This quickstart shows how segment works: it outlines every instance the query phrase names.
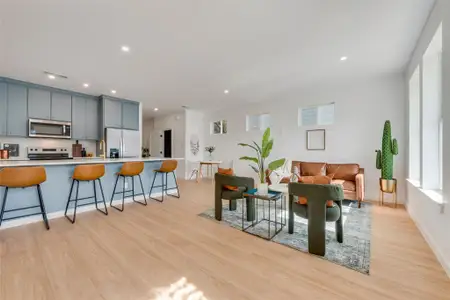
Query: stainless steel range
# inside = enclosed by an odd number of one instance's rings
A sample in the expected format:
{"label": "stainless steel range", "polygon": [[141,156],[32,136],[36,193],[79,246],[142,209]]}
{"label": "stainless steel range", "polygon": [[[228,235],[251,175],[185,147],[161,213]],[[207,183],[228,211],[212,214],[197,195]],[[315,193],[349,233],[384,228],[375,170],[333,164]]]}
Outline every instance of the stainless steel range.
{"label": "stainless steel range", "polygon": [[33,147],[28,147],[27,150],[27,154],[29,159],[32,160],[53,160],[68,159],[72,159],[68,148],[64,148],[58,147],[53,148]]}

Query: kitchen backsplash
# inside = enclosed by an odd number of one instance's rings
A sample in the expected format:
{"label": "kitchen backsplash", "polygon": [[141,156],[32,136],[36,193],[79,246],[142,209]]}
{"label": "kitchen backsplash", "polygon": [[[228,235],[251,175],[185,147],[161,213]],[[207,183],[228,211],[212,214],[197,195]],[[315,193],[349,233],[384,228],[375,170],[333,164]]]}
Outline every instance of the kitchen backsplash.
{"label": "kitchen backsplash", "polygon": [[[19,144],[19,158],[27,158],[27,147],[67,147],[71,154],[72,148],[72,144],[76,144],[75,140],[54,139],[38,138],[32,138],[10,137],[0,137],[0,144],[10,143],[11,144]],[[96,142],[92,141],[85,141],[79,140],[79,143],[82,144],[88,153],[90,152],[94,153],[94,157],[96,154]]]}

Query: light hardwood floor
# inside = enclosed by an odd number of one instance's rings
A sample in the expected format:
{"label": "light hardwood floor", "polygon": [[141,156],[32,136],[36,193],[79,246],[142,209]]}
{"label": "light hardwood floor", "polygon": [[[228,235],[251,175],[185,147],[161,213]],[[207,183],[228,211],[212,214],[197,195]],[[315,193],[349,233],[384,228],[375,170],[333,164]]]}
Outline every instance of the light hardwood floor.
{"label": "light hardwood floor", "polygon": [[431,299],[450,299],[450,282],[446,275],[405,210],[375,206],[373,214],[371,275],[367,276],[304,253],[254,237],[223,225],[196,215],[213,205],[213,185],[205,181],[197,184],[193,182],[180,182],[182,199],[169,198],[163,203],[152,202],[146,207],[136,204],[128,204],[123,213],[110,209],[110,216],[105,216],[97,212],[89,212],[77,215],[77,224],[72,225],[65,218],[51,220],[51,230],[47,232],[41,223],[32,224],[0,231],[0,300],[27,299],[87,299],[148,300],[187,299],[191,300],[242,299],[350,299],[354,300],[373,299]]}

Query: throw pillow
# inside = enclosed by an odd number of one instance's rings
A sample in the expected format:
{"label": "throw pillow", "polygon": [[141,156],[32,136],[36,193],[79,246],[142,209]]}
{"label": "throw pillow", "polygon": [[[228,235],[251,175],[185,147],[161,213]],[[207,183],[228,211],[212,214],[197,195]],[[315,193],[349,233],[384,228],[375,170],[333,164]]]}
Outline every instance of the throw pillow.
{"label": "throw pillow", "polygon": [[[228,169],[222,168],[218,168],[218,172],[219,174],[233,176],[234,174],[234,173],[233,169],[229,168]],[[238,191],[238,187],[226,185],[224,185],[224,188],[228,190],[234,191]]]}

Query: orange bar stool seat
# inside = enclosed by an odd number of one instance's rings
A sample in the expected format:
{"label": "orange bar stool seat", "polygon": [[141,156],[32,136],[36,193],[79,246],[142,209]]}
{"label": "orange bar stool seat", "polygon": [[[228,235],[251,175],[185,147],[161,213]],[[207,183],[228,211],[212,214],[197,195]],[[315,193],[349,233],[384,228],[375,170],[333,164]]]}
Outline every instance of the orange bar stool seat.
{"label": "orange bar stool seat", "polygon": [[[47,217],[40,184],[46,181],[46,172],[44,167],[18,167],[16,168],[5,168],[0,170],[0,186],[5,188],[0,216],[0,226],[3,220],[8,220],[35,215],[42,215],[47,230],[50,229]],[[31,187],[36,187],[38,193],[39,205],[25,207],[7,210],[5,210],[6,206],[8,191],[12,188],[28,188]],[[6,218],[4,218],[4,213],[23,210],[32,209],[34,208],[40,208],[40,212]]]}
{"label": "orange bar stool seat", "polygon": [[[121,170],[117,174],[116,182],[111,196],[110,202],[110,206],[122,212],[124,208],[125,193],[131,192],[133,201],[142,205],[147,205],[147,201],[145,195],[145,193],[140,174],[144,171],[144,162],[127,162],[122,165]],[[112,204],[112,202],[115,194],[122,194],[122,205],[120,209]],[[135,188],[134,179],[135,175],[139,177],[141,187],[142,193],[143,194],[135,194]],[[126,178],[131,178],[132,184],[132,190],[125,190],[125,182]],[[117,183],[121,176],[123,180],[122,191],[116,192]],[[144,195],[144,202],[136,201],[134,196]]]}
{"label": "orange bar stool seat", "polygon": [[[105,173],[105,166],[102,164],[94,164],[92,165],[79,165],[75,167],[72,177],[72,183],[68,199],[66,206],[65,213],[66,218],[74,224],[76,220],[76,215],[77,207],[80,206],[95,204],[96,209],[105,215],[108,215],[101,179]],[[79,188],[80,182],[91,182],[92,180],[93,186],[93,196],[80,198],[78,197],[79,193]],[[104,210],[99,209],[98,204],[97,194],[96,181],[98,181],[103,200]],[[75,202],[74,207],[74,211],[72,219],[67,214],[68,209],[71,202]],[[79,200],[84,200],[91,199],[94,198],[94,201],[89,202],[81,204],[77,204]],[[74,186],[75,183],[77,183],[75,199],[71,199]]]}
{"label": "orange bar stool seat", "polygon": [[[177,167],[178,163],[176,160],[164,160],[162,163],[160,168],[154,171],[154,176],[152,184],[150,190],[149,194],[149,198],[160,202],[164,202],[164,195],[180,198],[180,194],[176,178],[175,171]],[[162,190],[162,195],[161,199],[151,197],[152,192],[153,188],[158,188],[159,186]],[[168,180],[168,174],[171,172],[175,181],[175,187],[168,188],[167,184]],[[161,185],[155,186],[155,181],[158,174],[161,174]],[[177,189],[177,195],[167,193],[167,190]],[[164,179],[165,176],[165,181]]]}

